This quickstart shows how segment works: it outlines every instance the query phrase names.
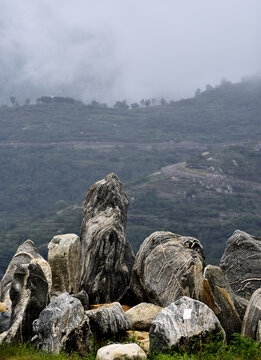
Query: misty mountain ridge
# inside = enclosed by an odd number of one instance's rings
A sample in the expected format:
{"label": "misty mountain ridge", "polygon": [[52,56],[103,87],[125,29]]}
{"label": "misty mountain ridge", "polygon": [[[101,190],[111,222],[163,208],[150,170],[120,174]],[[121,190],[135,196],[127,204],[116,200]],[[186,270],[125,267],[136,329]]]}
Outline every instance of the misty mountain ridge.
{"label": "misty mountain ridge", "polygon": [[205,91],[197,91],[193,98],[172,102],[162,101],[160,105],[142,102],[129,108],[125,101],[118,101],[113,108],[95,101],[88,105],[71,98],[40,96],[35,104],[18,105],[13,98],[13,106],[0,106],[0,164],[1,170],[0,193],[0,239],[1,245],[0,260],[2,268],[6,266],[17,246],[29,237],[45,252],[46,245],[55,234],[70,232],[79,233],[81,218],[81,205],[85,192],[96,181],[113,172],[119,176],[130,199],[127,233],[135,252],[146,236],[156,230],[167,230],[178,233],[198,237],[206,248],[212,263],[218,262],[227,239],[236,228],[258,235],[261,223],[260,161],[261,109],[261,78],[257,77],[234,84],[224,80],[216,89],[208,86]]}

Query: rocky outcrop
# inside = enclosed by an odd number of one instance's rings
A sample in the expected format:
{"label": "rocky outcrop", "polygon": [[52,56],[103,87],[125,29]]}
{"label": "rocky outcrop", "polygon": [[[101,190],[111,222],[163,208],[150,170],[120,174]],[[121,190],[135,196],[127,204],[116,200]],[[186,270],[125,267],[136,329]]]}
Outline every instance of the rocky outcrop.
{"label": "rocky outcrop", "polygon": [[97,353],[96,360],[112,360],[127,359],[131,360],[140,359],[146,359],[147,357],[146,353],[144,352],[142,348],[135,343],[131,343],[127,344],[111,344],[103,347],[99,349]]}
{"label": "rocky outcrop", "polygon": [[131,271],[134,260],[134,255],[130,245],[125,236],[125,229],[127,218],[128,199],[117,176],[113,174],[109,174],[106,178],[95,183],[86,194],[81,232],[80,280],[80,289],[84,289],[88,294],[90,299],[90,303],[107,303],[119,300],[126,291],[129,285]]}
{"label": "rocky outcrop", "polygon": [[0,301],[4,303],[7,311],[11,311],[11,307],[12,307],[10,298],[9,293],[14,274],[18,266],[23,264],[36,263],[41,267],[43,271],[48,282],[48,288],[50,291],[51,285],[51,270],[49,265],[43,258],[39,253],[33,242],[31,240],[27,240],[20,246],[19,246],[16,253],[12,259],[0,283]]}
{"label": "rocky outcrop", "polygon": [[56,235],[51,241],[48,246],[48,261],[51,267],[52,273],[52,285],[51,296],[58,296],[64,292],[73,293],[78,293],[79,287],[79,274],[78,270],[79,266],[80,248],[80,242],[79,237],[75,234]]}
{"label": "rocky outcrop", "polygon": [[131,325],[124,311],[119,303],[116,302],[111,304],[105,305],[96,309],[85,312],[90,321],[90,325],[93,332],[97,333],[99,335],[108,335],[114,334],[119,332],[123,332],[130,329]]}
{"label": "rocky outcrop", "polygon": [[231,288],[225,278],[224,274],[220,268],[216,266],[208,265],[204,270],[204,279],[200,296],[201,301],[210,307],[214,312],[218,318],[222,326],[226,333],[227,340],[230,340],[234,332],[240,333],[241,329],[242,322],[238,313],[235,307],[234,300],[237,301],[237,296],[233,292]]}
{"label": "rocky outcrop", "polygon": [[255,291],[251,297],[249,304],[246,311],[242,326],[242,335],[245,336],[252,338],[254,340],[261,342],[260,334],[261,312],[261,288]]}
{"label": "rocky outcrop", "polygon": [[219,321],[212,310],[207,306],[199,301],[187,297],[183,297],[162,310],[162,311],[153,322],[150,331],[150,351],[163,351],[176,350],[181,347],[192,350],[191,349],[199,344],[199,342],[204,343],[213,340],[213,337],[225,340],[225,333],[221,326]]}
{"label": "rocky outcrop", "polygon": [[33,343],[38,349],[58,354],[64,346],[68,340],[68,337],[73,336],[71,333],[73,329],[78,328],[84,320],[84,310],[82,304],[78,299],[74,298],[67,293],[63,293],[52,301],[40,314],[38,318],[33,323],[33,329],[34,335],[32,339]]}
{"label": "rocky outcrop", "polygon": [[36,263],[19,265],[15,270],[10,291],[10,296],[12,303],[12,310],[10,322],[10,328],[2,340],[5,342],[25,342],[30,340],[32,335],[32,323],[39,315],[41,311],[45,308],[49,301],[48,284],[44,274],[40,266]]}
{"label": "rocky outcrop", "polygon": [[131,290],[140,302],[144,301],[156,304],[163,307],[168,305],[181,296],[189,296],[198,299],[203,279],[204,254],[203,247],[197,239],[178,235],[170,232],[155,232],[146,239],[141,246],[137,254],[133,268],[131,280]]}
{"label": "rocky outcrop", "polygon": [[150,327],[153,321],[156,317],[163,309],[162,307],[153,304],[145,303],[141,303],[136,306],[132,307],[131,309],[126,312],[126,315],[129,320],[131,324],[132,329],[141,330],[149,330]]}
{"label": "rocky outcrop", "polygon": [[225,274],[230,285],[234,292],[242,297],[251,296],[255,290],[261,287],[261,276],[260,272],[261,266],[261,239],[250,235],[242,231],[238,230],[233,233],[233,235],[228,239],[225,251],[221,259],[220,266]]}

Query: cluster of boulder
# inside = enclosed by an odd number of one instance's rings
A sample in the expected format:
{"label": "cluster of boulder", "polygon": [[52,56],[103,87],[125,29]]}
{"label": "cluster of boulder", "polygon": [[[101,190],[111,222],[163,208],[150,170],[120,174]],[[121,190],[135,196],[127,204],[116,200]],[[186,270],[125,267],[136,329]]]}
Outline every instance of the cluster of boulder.
{"label": "cluster of boulder", "polygon": [[[208,342],[214,337],[224,341],[230,341],[233,333],[241,333],[261,343],[261,239],[257,238],[238,230],[229,239],[219,267],[204,264],[204,250],[198,239],[167,232],[155,232],[144,241],[135,257],[131,247],[125,235],[127,217],[128,199],[117,176],[110,173],[106,178],[95,183],[86,194],[80,238],[74,234],[56,235],[48,245],[48,262],[41,256],[31,240],[25,241],[18,249],[0,283],[0,342],[32,342],[37,349],[58,353],[62,350],[87,355],[93,348],[95,339],[102,339],[117,334],[122,334],[128,343],[122,344],[112,344],[98,350],[97,359],[110,359],[124,357],[146,358],[148,351],[176,350],[183,347],[193,347],[198,342]],[[129,343],[134,337],[137,343]]]}

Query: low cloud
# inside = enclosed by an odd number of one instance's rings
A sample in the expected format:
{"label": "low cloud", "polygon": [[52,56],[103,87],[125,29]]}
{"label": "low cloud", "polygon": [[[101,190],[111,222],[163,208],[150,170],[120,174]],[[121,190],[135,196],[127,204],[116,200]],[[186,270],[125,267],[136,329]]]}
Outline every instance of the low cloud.
{"label": "low cloud", "polygon": [[260,40],[261,26],[259,16],[261,12],[261,2],[257,0],[240,1],[236,0],[197,0],[163,0],[131,0],[100,0],[96,2],[88,0],[78,0],[74,2],[67,0],[27,0],[23,2],[16,0],[2,0],[0,24],[0,80],[1,86],[0,97],[4,103],[12,94],[21,100],[27,97],[34,98],[43,95],[53,95],[70,96],[89,102],[94,99],[111,103],[117,100],[126,99],[130,101],[138,101],[142,98],[163,97],[174,99],[193,95],[196,88],[209,84],[216,85],[223,77],[233,81],[239,81],[241,77],[260,72],[261,57]]}

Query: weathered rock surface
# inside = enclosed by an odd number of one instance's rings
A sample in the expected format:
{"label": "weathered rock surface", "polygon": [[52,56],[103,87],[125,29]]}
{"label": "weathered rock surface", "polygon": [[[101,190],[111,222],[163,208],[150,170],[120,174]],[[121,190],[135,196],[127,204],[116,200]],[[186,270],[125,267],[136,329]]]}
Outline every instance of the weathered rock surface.
{"label": "weathered rock surface", "polygon": [[6,307],[4,303],[0,303],[0,313],[3,312],[7,311],[6,310]]}
{"label": "weathered rock surface", "polygon": [[66,353],[77,353],[81,356],[85,356],[91,351],[93,347],[92,336],[93,336],[92,332],[90,328],[90,325],[88,317],[84,317],[84,319],[78,326],[71,329],[67,331],[62,340],[62,347]]}
{"label": "weathered rock surface", "polygon": [[242,335],[245,336],[250,337],[254,340],[261,342],[260,335],[261,312],[261,288],[260,288],[255,291],[251,297],[249,304],[246,311],[242,326]]}
{"label": "weathered rock surface", "polygon": [[212,340],[212,336],[218,336],[222,339],[225,339],[225,333],[221,326],[219,321],[212,310],[206,305],[196,300],[187,297],[183,297],[162,310],[162,311],[153,322],[150,331],[150,351],[156,350],[164,352],[169,349],[175,350],[183,346],[190,348],[197,343],[197,340],[201,340],[204,343]]}
{"label": "weathered rock surface", "polygon": [[126,291],[129,285],[131,271],[134,260],[134,255],[130,245],[125,236],[125,229],[127,218],[128,199],[117,176],[113,174],[109,174],[106,178],[95,183],[86,194],[81,232],[80,282],[80,289],[84,289],[88,294],[90,299],[90,303],[107,303],[119,300]]}
{"label": "weathered rock surface", "polygon": [[249,301],[235,294],[228,282],[224,273],[220,267],[211,265],[208,265],[204,270],[204,277],[208,282],[210,286],[212,291],[214,291],[216,286],[217,287],[221,288],[226,291],[233,301],[236,310],[241,320],[243,320],[244,315]]}
{"label": "weathered rock surface", "polygon": [[128,359],[132,360],[139,359],[146,359],[147,357],[146,353],[144,352],[142,348],[135,343],[131,343],[127,344],[111,344],[103,347],[99,349],[96,356],[96,360],[111,360]]}
{"label": "weathered rock surface", "polygon": [[12,303],[12,310],[10,322],[10,327],[7,333],[2,339],[5,342],[25,342],[30,340],[32,335],[32,323],[39,315],[41,311],[45,308],[49,301],[48,284],[44,274],[40,266],[36,263],[19,265],[15,270],[10,291],[10,296]]}
{"label": "weathered rock surface", "polygon": [[203,247],[197,239],[178,235],[170,232],[155,232],[145,239],[137,254],[133,268],[131,280],[131,290],[140,302],[144,301],[156,304],[163,307],[168,305],[181,296],[188,296],[198,299],[203,279],[204,254]]}
{"label": "weathered rock surface", "polygon": [[9,312],[1,312],[0,315],[0,334],[4,332],[9,330],[10,324],[11,313]]}
{"label": "weathered rock surface", "polygon": [[245,297],[246,295],[251,296],[255,290],[261,287],[261,275],[260,271],[261,267],[261,238],[254,237],[242,231],[238,230],[233,233],[233,235],[228,239],[225,251],[221,259],[220,266],[225,274],[230,285],[234,292],[238,295]]}
{"label": "weathered rock surface", "polygon": [[87,293],[85,292],[87,291],[81,290],[79,293],[71,295],[73,296],[71,297],[74,297],[81,301],[82,304],[84,308],[84,310],[88,310],[89,308],[89,297]]}
{"label": "weathered rock surface", "polygon": [[149,330],[150,327],[153,321],[156,317],[163,309],[162,307],[153,304],[145,303],[141,303],[137,305],[136,305],[126,312],[126,315],[129,320],[131,324],[132,329],[141,330]]}
{"label": "weathered rock surface", "polygon": [[150,343],[149,338],[149,332],[147,331],[127,330],[129,331],[126,331],[126,336],[128,339],[132,339],[134,338],[136,343],[148,354],[149,352]]}
{"label": "weathered rock surface", "polygon": [[225,278],[224,274],[220,268],[216,266],[208,265],[204,270],[204,279],[200,296],[201,301],[210,307],[214,312],[218,318],[222,326],[226,333],[227,340],[231,339],[233,333],[240,333],[241,329],[242,322],[236,309],[234,304],[234,300],[236,297],[228,283]]}
{"label": "weathered rock surface", "polygon": [[79,287],[79,269],[80,247],[80,241],[79,237],[75,234],[56,235],[51,241],[48,246],[48,261],[51,267],[52,273],[52,285],[51,296],[58,296],[62,293],[66,292],[71,293],[78,293]]}
{"label": "weathered rock surface", "polygon": [[31,240],[27,240],[20,246],[19,246],[16,253],[12,259],[0,283],[0,301],[4,303],[7,311],[11,311],[12,306],[9,294],[10,289],[14,274],[18,266],[24,264],[28,264],[33,262],[38,263],[41,267],[43,271],[48,282],[48,287],[50,291],[51,285],[51,270],[49,265],[43,258],[39,253],[33,242]]}
{"label": "weathered rock surface", "polygon": [[84,313],[88,316],[90,321],[90,325],[93,332],[95,332],[100,335],[114,334],[118,332],[122,332],[130,329],[131,325],[124,311],[119,303],[116,302],[111,304],[106,305],[93,310],[90,310]]}
{"label": "weathered rock surface", "polygon": [[38,318],[33,323],[33,329],[34,335],[32,339],[33,344],[39,349],[58,354],[66,342],[71,331],[79,326],[84,320],[84,310],[80,300],[74,298],[67,293],[63,293],[52,301],[40,314]]}

